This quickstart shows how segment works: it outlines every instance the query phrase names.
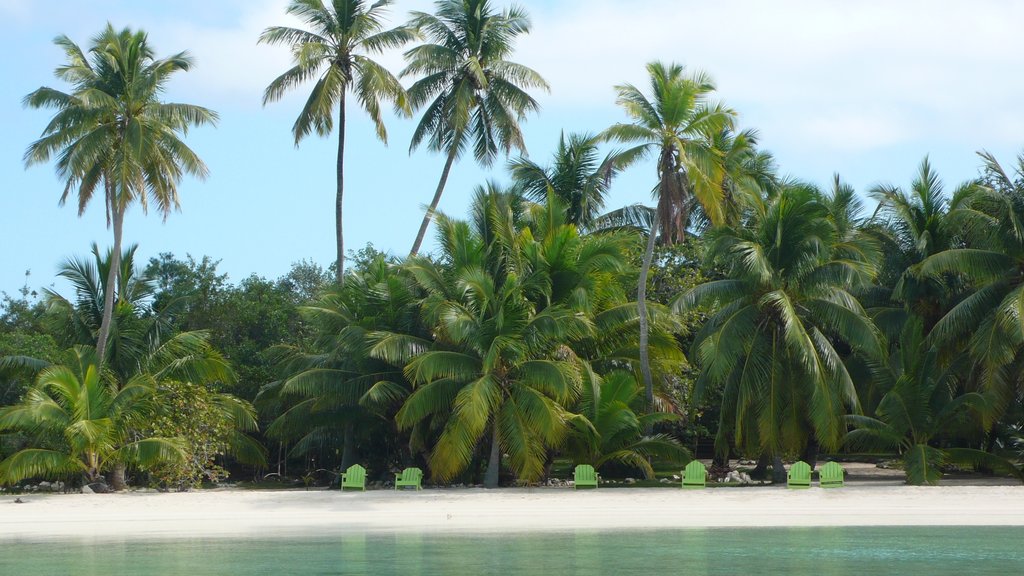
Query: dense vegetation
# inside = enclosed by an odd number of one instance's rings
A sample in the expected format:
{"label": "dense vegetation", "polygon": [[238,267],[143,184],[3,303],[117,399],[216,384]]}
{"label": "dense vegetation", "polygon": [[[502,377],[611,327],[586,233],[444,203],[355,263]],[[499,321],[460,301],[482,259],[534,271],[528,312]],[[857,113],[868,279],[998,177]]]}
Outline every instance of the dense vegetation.
{"label": "dense vegetation", "polygon": [[[217,120],[212,110],[158,100],[169,77],[192,66],[187,53],[157,59],[142,32],[106,28],[86,50],[60,37],[68,62],[57,70],[72,91],[41,88],[25,98],[30,106],[55,108],[54,118],[25,154],[28,165],[56,159],[56,171],[83,211],[101,188],[115,246],[61,267],[75,294],[6,294],[0,309],[0,485],[44,477],[123,486],[126,479],[175,489],[223,479],[230,470],[259,478],[270,472],[322,480],[358,461],[378,477],[416,463],[437,483],[530,483],[549,477],[559,462],[589,463],[608,474],[654,476],[658,467],[674,469],[694,456],[775,460],[859,453],[901,460],[909,483],[936,483],[946,467],[959,466],[1020,477],[1024,402],[1024,155],[1011,172],[982,151],[980,176],[947,194],[926,158],[910,187],[881,186],[866,192],[878,205],[868,214],[857,193],[837,177],[827,189],[781,175],[753,129],[739,130],[738,113],[718,100],[712,78],[671,63],[649,63],[650,87],[617,86],[624,122],[562,137],[549,165],[526,158],[520,124],[538,107],[526,90],[548,88],[537,73],[511,61],[514,38],[529,31],[529,17],[519,8],[499,12],[489,0],[438,1],[435,14],[416,13],[408,24],[385,31],[380,9],[389,2],[294,0],[287,10],[313,29],[270,28],[259,41],[291,46],[295,65],[267,87],[265,102],[312,80],[315,85],[293,128],[295,140],[337,130],[337,259],[328,270],[304,261],[276,281],[253,276],[231,285],[213,260],[162,254],[143,267],[121,243],[123,211],[152,202],[165,217],[178,203],[175,185],[184,173],[205,175],[205,167],[180,138],[189,127]],[[345,255],[341,228],[346,100],[351,92],[385,139],[381,100],[407,115],[423,111],[412,142],[447,155],[442,175],[409,258],[397,259],[368,248]],[[509,184],[481,184],[464,219],[435,211],[453,162],[468,150],[484,166],[515,149],[525,154],[508,163]],[[602,214],[612,179],[644,156],[656,160],[650,180],[655,207],[628,206]],[[397,77],[367,56],[418,41]],[[429,224],[436,224],[437,251],[417,254]],[[626,147],[602,154],[609,141]],[[416,77],[408,90],[396,78]]]}

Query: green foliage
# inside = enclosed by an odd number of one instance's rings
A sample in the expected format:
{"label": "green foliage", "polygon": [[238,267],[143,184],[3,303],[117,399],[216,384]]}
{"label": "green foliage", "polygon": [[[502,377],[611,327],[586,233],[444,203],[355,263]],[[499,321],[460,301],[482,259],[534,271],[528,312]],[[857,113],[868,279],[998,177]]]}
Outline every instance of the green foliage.
{"label": "green foliage", "polygon": [[246,463],[265,465],[264,449],[244,434],[256,430],[255,412],[250,404],[216,392],[209,385],[175,380],[164,380],[159,385],[155,412],[142,434],[181,439],[184,456],[181,460],[160,463],[149,470],[150,478],[161,486],[178,488],[197,487],[204,481],[216,482],[228,478],[228,472],[216,459],[228,453]]}
{"label": "green foliage", "polygon": [[730,435],[743,452],[775,454],[803,449],[809,430],[824,446],[836,448],[845,432],[844,414],[859,407],[855,387],[844,363],[841,343],[856,353],[876,358],[882,350],[878,332],[849,289],[869,283],[874,272],[871,241],[847,238],[829,206],[835,200],[803,186],[783,188],[747,226],[718,228],[708,232],[708,257],[722,265],[725,278],[704,283],[683,294],[675,305],[678,311],[712,310],[709,318],[694,340],[693,353],[702,371],[696,387],[698,396],[713,385],[724,386],[724,400],[716,445],[720,453],[728,449]]}
{"label": "green foliage", "polygon": [[598,470],[609,464],[641,471],[647,479],[655,477],[651,464],[652,459],[668,464],[678,464],[690,459],[691,455],[675,438],[664,434],[645,435],[644,429],[656,423],[678,420],[676,415],[662,412],[642,413],[642,388],[633,374],[618,371],[602,377],[591,375],[593,381],[584,386],[578,409],[579,414],[571,419],[571,432],[562,453],[568,455],[574,462],[591,464]]}
{"label": "green foliage", "polygon": [[119,385],[99,375],[94,351],[87,347],[75,347],[61,365],[53,365],[41,371],[34,386],[20,404],[0,409],[0,431],[19,430],[36,439],[32,444],[44,447],[22,449],[0,463],[0,483],[10,484],[29,477],[64,477],[79,473],[91,482],[116,465],[134,465],[144,469],[162,462],[179,461],[185,456],[180,439],[135,434],[154,413],[155,381],[146,373]]}

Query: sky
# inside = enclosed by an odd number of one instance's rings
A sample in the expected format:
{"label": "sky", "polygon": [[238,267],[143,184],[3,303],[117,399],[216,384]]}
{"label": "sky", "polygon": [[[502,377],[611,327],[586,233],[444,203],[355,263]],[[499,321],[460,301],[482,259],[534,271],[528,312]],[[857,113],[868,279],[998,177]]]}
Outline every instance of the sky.
{"label": "sky", "polygon": [[[978,175],[977,151],[987,149],[1009,166],[1024,147],[1024,65],[1024,3],[1011,0],[772,0],[521,0],[532,19],[532,31],[518,40],[513,60],[534,68],[550,83],[550,93],[534,93],[543,108],[522,126],[531,160],[547,163],[562,131],[595,133],[627,118],[615,104],[615,85],[629,82],[646,88],[645,64],[656,59],[706,71],[716,80],[719,98],[739,112],[739,127],[759,130],[761,146],[774,154],[783,173],[825,186],[836,172],[862,194],[878,183],[908,186],[926,154],[948,187]],[[67,289],[54,276],[62,260],[113,244],[100,201],[79,217],[75,205],[58,206],[63,187],[51,165],[24,166],[24,149],[40,135],[52,112],[23,108],[22,97],[41,86],[64,87],[52,72],[64,59],[51,40],[62,33],[84,46],[106,24],[146,29],[159,57],[188,49],[197,67],[172,79],[165,99],[207,106],[220,114],[218,126],[190,131],[185,141],[207,162],[211,173],[206,181],[187,179],[179,186],[182,208],[167,219],[132,208],[125,221],[125,243],[137,243],[143,260],[164,252],[218,259],[234,283],[252,274],[277,279],[296,261],[311,260],[325,266],[334,260],[335,137],[306,139],[296,148],[289,130],[308,93],[304,88],[265,108],[261,102],[263,88],[290,65],[287,48],[256,45],[260,32],[268,26],[299,24],[284,15],[288,0],[178,0],[171,2],[119,0],[0,0],[0,128],[0,290],[12,294],[24,285]],[[376,140],[371,123],[353,106],[348,115],[345,212],[345,247],[357,249],[368,243],[399,256],[407,255],[445,159],[424,149],[408,151],[415,120],[387,115],[388,146]],[[474,187],[488,180],[507,181],[504,159],[485,169],[466,157],[455,164],[439,209],[454,216],[464,216]],[[655,170],[649,162],[630,169],[613,184],[607,208],[649,201]],[[394,26],[405,21],[410,10],[431,11],[430,0],[396,0],[388,16]],[[400,51],[378,58],[394,72],[403,68]]]}

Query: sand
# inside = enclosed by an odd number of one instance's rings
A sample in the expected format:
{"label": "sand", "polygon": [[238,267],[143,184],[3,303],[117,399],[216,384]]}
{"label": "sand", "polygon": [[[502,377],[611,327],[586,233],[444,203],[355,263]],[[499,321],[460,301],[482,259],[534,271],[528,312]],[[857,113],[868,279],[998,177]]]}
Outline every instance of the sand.
{"label": "sand", "polygon": [[126,493],[107,495],[55,494],[22,496],[23,504],[14,503],[15,496],[0,497],[0,540],[37,539],[80,537],[95,539],[258,536],[280,534],[413,531],[464,533],[592,529],[647,529],[719,527],[939,525],[1024,525],[1024,486],[955,486],[921,487],[864,484],[835,489],[790,490],[772,486],[686,490],[667,488],[606,488],[576,492],[570,488],[497,489],[427,489],[420,491],[373,490],[364,492],[286,490],[276,491],[214,490],[185,493]]}

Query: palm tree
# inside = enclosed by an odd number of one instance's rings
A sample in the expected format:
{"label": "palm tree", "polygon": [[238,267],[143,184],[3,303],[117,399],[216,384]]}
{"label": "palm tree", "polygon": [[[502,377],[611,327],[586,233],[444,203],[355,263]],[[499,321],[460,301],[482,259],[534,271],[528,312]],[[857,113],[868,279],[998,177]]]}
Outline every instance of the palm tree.
{"label": "palm tree", "polygon": [[407,65],[401,76],[422,75],[409,89],[409,99],[414,109],[426,108],[412,138],[410,152],[414,150],[426,139],[430,150],[448,154],[437,189],[423,219],[410,253],[417,254],[439,203],[452,165],[471,145],[475,159],[482,165],[490,165],[501,149],[508,155],[513,148],[525,152],[525,145],[519,124],[529,112],[538,110],[538,103],[525,91],[531,88],[548,89],[548,85],[540,75],[528,67],[506,60],[512,54],[515,37],[529,32],[530,22],[526,12],[516,6],[496,14],[489,0],[437,0],[436,15],[413,11],[409,25],[421,31],[430,42],[413,48],[406,53]]}
{"label": "palm tree", "polygon": [[268,436],[295,442],[291,452],[295,455],[313,454],[324,444],[342,444],[340,468],[344,470],[356,461],[355,424],[379,422],[383,416],[390,420],[398,404],[408,395],[411,388],[400,369],[368,355],[376,333],[383,331],[408,334],[422,338],[418,316],[419,295],[409,277],[379,257],[363,269],[351,273],[344,286],[329,291],[313,304],[299,310],[315,329],[314,352],[280,349],[285,378],[260,392],[260,401],[266,403],[273,397],[285,402],[285,408],[268,429]]}
{"label": "palm tree", "polygon": [[972,218],[970,203],[980,190],[977,182],[965,182],[956,188],[951,198],[946,197],[942,183],[926,158],[922,159],[917,177],[913,180],[908,191],[888,184],[876,186],[870,192],[870,196],[879,202],[875,214],[894,249],[888,254],[894,261],[891,266],[901,273],[891,289],[890,299],[901,302],[903,308],[921,317],[926,330],[930,330],[948,309],[962,289],[951,276],[941,277],[922,276],[916,272],[918,265],[930,256],[954,248],[963,247],[965,228]]}
{"label": "palm tree", "polygon": [[381,114],[381,99],[393,101],[397,112],[410,114],[405,91],[393,74],[369,57],[391,48],[398,48],[414,38],[415,34],[404,26],[384,31],[382,17],[391,0],[379,0],[368,6],[364,0],[333,0],[329,7],[321,0],[292,0],[286,12],[303,20],[312,30],[283,27],[272,27],[265,30],[258,39],[260,43],[288,45],[292,50],[294,65],[271,83],[264,91],[263,104],[280,100],[286,92],[310,80],[317,80],[292,129],[296,146],[311,132],[326,138],[334,128],[334,109],[338,110],[338,148],[336,166],[336,274],[339,285],[344,281],[343,211],[346,96],[350,91],[375,124],[377,137],[386,143],[387,135]]}
{"label": "palm tree", "polygon": [[[156,391],[151,401],[153,410],[144,429],[129,431],[135,436],[157,421],[167,428],[180,429],[183,410],[178,410],[167,398],[178,391],[179,397],[188,397],[188,409],[206,421],[195,428],[199,435],[212,435],[209,424],[214,423],[223,429],[208,444],[222,446],[243,463],[259,464],[263,462],[262,447],[245,433],[257,430],[251,405],[230,395],[212,390],[211,386],[234,382],[234,374],[223,357],[209,345],[209,334],[200,331],[172,333],[173,314],[178,308],[173,301],[156,314],[148,305],[155,291],[153,277],[134,268],[136,246],[130,246],[118,260],[121,268],[117,276],[119,297],[112,316],[107,362],[101,373],[105,385],[116,389],[126,383],[150,379]],[[75,290],[75,297],[70,299],[50,290],[46,291],[48,310],[47,322],[60,341],[67,346],[86,346],[95,339],[95,329],[102,315],[101,305],[104,300],[106,271],[114,260],[112,253],[101,255],[98,246],[93,245],[93,260],[68,259],[58,274],[71,282]],[[188,436],[182,444],[195,474],[210,460],[190,458],[197,439]],[[112,483],[116,489],[122,489],[126,461],[113,464]],[[20,364],[40,370],[46,364],[21,358]],[[173,463],[171,470],[182,470],[181,463]]]}
{"label": "palm tree", "polygon": [[650,459],[659,458],[672,463],[684,462],[690,459],[690,453],[674,438],[666,434],[644,435],[644,431],[659,422],[670,422],[680,419],[677,415],[664,412],[652,412],[638,416],[643,390],[632,373],[616,371],[598,378],[595,386],[584,386],[579,408],[580,414],[572,419],[572,431],[562,452],[571,456],[573,462],[591,464],[597,469],[610,464],[617,464],[642,471],[647,479],[655,477]]}
{"label": "palm tree", "polygon": [[854,384],[841,355],[847,349],[870,358],[881,356],[879,334],[850,290],[871,282],[877,255],[867,250],[869,243],[864,241],[861,253],[849,248],[820,194],[812,188],[790,186],[767,201],[765,212],[743,227],[720,227],[707,233],[708,258],[724,266],[726,278],[707,282],[682,295],[675,305],[678,311],[708,310],[711,315],[694,339],[691,356],[699,361],[701,372],[694,395],[701,396],[712,384],[724,386],[724,400],[716,447],[720,453],[727,451],[730,433],[738,446],[745,453],[775,455],[804,448],[808,429],[822,446],[836,448],[845,432],[844,413],[857,411],[858,401]]}
{"label": "palm tree", "polygon": [[[70,94],[46,86],[29,94],[23,102],[30,107],[55,109],[56,113],[39,139],[31,144],[25,154],[26,165],[46,162],[57,154],[56,173],[66,184],[60,203],[64,203],[73,190],[77,190],[79,214],[83,213],[98,187],[102,187],[108,226],[114,228],[113,260],[107,274],[107,286],[116,286],[120,263],[124,214],[133,203],[138,203],[145,213],[151,201],[164,218],[180,207],[176,185],[185,173],[204,179],[208,171],[204,163],[179,137],[191,127],[215,123],[218,117],[213,111],[194,105],[162,102],[160,98],[174,73],[191,70],[193,60],[185,51],[162,59],[156,59],[145,32],[127,29],[117,32],[109,25],[93,39],[88,55],[67,37],[59,36],[54,42],[64,50],[67,62],[56,70],[57,77],[73,85]],[[103,315],[96,341],[97,354],[101,366],[106,360],[107,344],[116,293],[108,289],[102,308]]]}
{"label": "palm tree", "polygon": [[118,261],[120,269],[116,274],[118,285],[112,289],[107,287],[108,271],[115,258],[111,252],[101,253],[97,245],[92,244],[92,259],[70,258],[61,265],[57,275],[71,283],[75,293],[74,298],[67,298],[52,290],[44,289],[48,313],[46,320],[51,331],[63,346],[85,345],[95,342],[98,329],[102,321],[107,293],[113,291],[117,296],[110,323],[106,368],[125,381],[148,352],[147,346],[155,345],[171,334],[171,319],[178,306],[168,305],[159,313],[150,313],[147,303],[155,295],[152,277],[140,273],[135,266],[136,244],[125,249]]}
{"label": "palm tree", "polygon": [[847,421],[857,428],[846,435],[844,442],[854,449],[896,450],[901,454],[908,485],[937,484],[941,477],[940,467],[946,464],[979,465],[1008,472],[1019,478],[1024,478],[1014,465],[1001,457],[977,449],[948,447],[949,439],[966,426],[977,430],[976,425],[990,409],[990,399],[980,392],[960,392],[971,365],[966,355],[958,355],[945,367],[939,360],[938,350],[925,341],[922,320],[913,316],[907,323],[901,335],[899,348],[887,358],[874,365],[874,375],[888,390],[877,406],[874,417],[849,414]]}
{"label": "palm tree", "polygon": [[600,159],[596,138],[588,134],[570,134],[567,139],[564,132],[560,138],[551,167],[542,167],[523,156],[509,164],[513,181],[522,188],[526,197],[536,202],[545,202],[551,192],[564,203],[568,212],[567,222],[585,230],[591,228],[602,209],[613,178],[636,158],[614,151]]}
{"label": "palm tree", "polygon": [[185,447],[180,439],[159,437],[137,438],[133,432],[142,428],[155,411],[153,400],[157,393],[155,380],[145,373],[121,386],[113,385],[101,376],[94,351],[88,346],[75,347],[64,365],[54,365],[40,371],[34,387],[27,392],[21,404],[0,409],[0,430],[21,430],[36,437],[47,447],[23,449],[0,462],[0,483],[13,483],[32,476],[61,476],[80,473],[88,484],[99,480],[101,474],[118,466],[133,464],[144,468],[163,462],[184,460]]}
{"label": "palm tree", "polygon": [[[533,240],[529,230],[521,231],[522,208],[520,200],[493,187],[477,191],[472,224],[439,216],[439,232],[443,253],[438,261],[417,256],[405,264],[426,293],[423,303],[423,319],[433,329],[433,341],[383,333],[373,353],[392,362],[405,364],[405,375],[416,387],[396,416],[400,428],[408,429],[418,425],[441,428],[428,460],[432,475],[444,482],[465,471],[480,443],[489,442],[490,451],[484,485],[497,487],[503,452],[508,455],[508,465],[520,479],[532,481],[541,477],[549,450],[557,446],[567,434],[565,403],[578,395],[579,372],[566,343],[589,330],[587,321],[568,307],[557,304],[538,306],[528,295],[542,293],[547,276],[533,272],[528,255]],[[405,352],[415,346],[429,347],[427,351],[416,355]]]}
{"label": "palm tree", "polygon": [[723,210],[725,169],[721,153],[714,148],[713,139],[734,124],[735,112],[721,105],[710,102],[709,98],[715,87],[710,77],[703,73],[687,75],[681,65],[652,62],[646,66],[651,79],[652,101],[637,87],[628,84],[615,87],[618,93],[617,102],[634,121],[630,124],[615,124],[603,133],[603,138],[635,145],[637,153],[656,154],[658,183],[654,193],[657,199],[657,215],[650,230],[638,285],[638,303],[640,311],[640,359],[648,407],[653,405],[653,388],[648,347],[649,331],[646,304],[646,285],[656,240],[660,230],[662,241],[668,244],[684,241],[693,197],[699,202],[712,224],[719,225],[725,220]]}
{"label": "palm tree", "polygon": [[1024,160],[1020,161],[1016,175],[1011,177],[992,155],[982,153],[989,187],[971,195],[964,205],[960,229],[966,241],[963,245],[934,254],[923,260],[916,271],[922,278],[941,278],[949,274],[967,283],[970,289],[933,327],[928,337],[936,344],[953,350],[966,349],[976,361],[981,371],[981,381],[986,391],[996,396],[995,416],[1010,403],[1024,384],[1021,367],[1024,362],[1024,315],[1020,313],[1024,299],[1024,188]]}

